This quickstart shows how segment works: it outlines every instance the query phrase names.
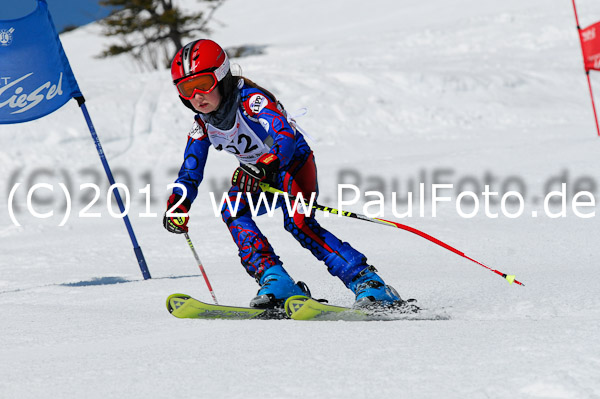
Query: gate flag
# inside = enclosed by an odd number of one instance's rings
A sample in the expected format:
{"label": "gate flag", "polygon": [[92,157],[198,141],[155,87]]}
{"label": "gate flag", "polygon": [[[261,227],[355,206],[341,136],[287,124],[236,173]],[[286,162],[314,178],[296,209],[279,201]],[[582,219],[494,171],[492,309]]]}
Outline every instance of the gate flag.
{"label": "gate flag", "polygon": [[[49,114],[63,106],[69,99],[76,98],[85,119],[111,187],[115,186],[115,181],[81,93],[51,18],[46,0],[37,0],[36,10],[24,17],[11,20],[0,20],[0,124],[20,123],[37,119]],[[141,249],[138,243],[118,190],[114,188],[112,192],[118,205],[131,240],[136,258],[144,279],[150,279],[151,276]]]}
{"label": "gate flag", "polygon": [[584,64],[586,71],[593,70],[600,70],[600,22],[598,22],[584,29],[579,30],[583,55],[584,59]]}
{"label": "gate flag", "polygon": [[600,70],[600,22],[597,22],[583,29],[579,26],[579,20],[576,7],[575,0],[572,0],[573,9],[575,14],[576,26],[578,30],[584,63],[584,67],[586,74],[595,121],[598,136],[600,137],[600,126],[598,119],[591,82],[589,74],[590,70]]}
{"label": "gate flag", "polygon": [[36,10],[23,18],[11,20],[0,20],[0,124],[18,123],[33,120],[44,116],[58,109],[71,99],[82,96],[48,11],[46,0],[38,0]]}

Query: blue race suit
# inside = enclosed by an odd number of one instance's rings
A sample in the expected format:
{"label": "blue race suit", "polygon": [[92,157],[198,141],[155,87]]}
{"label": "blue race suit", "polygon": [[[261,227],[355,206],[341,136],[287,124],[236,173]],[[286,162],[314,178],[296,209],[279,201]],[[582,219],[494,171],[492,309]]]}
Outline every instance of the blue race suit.
{"label": "blue race suit", "polygon": [[[272,186],[295,196],[301,192],[306,200],[314,193],[318,193],[316,164],[313,153],[302,135],[296,131],[294,121],[289,121],[281,104],[275,102],[259,89],[245,85],[241,79],[238,86],[240,93],[240,101],[237,105],[236,121],[232,129],[225,131],[206,123],[201,113],[195,116],[195,125],[188,137],[183,163],[176,182],[186,186],[188,199],[193,202],[197,195],[210,147],[229,152],[236,156],[241,163],[254,163],[262,154],[269,153],[276,155],[280,161],[280,170]],[[305,248],[309,249],[314,256],[326,264],[330,273],[339,277],[347,287],[357,274],[368,266],[364,255],[320,226],[314,217],[314,209],[308,214],[296,212],[291,215],[280,196],[276,205],[282,209],[285,229]],[[241,194],[237,211],[234,216],[225,201],[221,212],[222,217],[239,249],[240,261],[248,273],[258,281],[265,270],[273,266],[282,264],[272,247],[254,222],[246,196]],[[227,194],[234,205],[240,191],[237,186],[232,186]],[[183,196],[183,190],[175,188],[173,192]],[[253,194],[254,204],[258,202],[258,194]]]}

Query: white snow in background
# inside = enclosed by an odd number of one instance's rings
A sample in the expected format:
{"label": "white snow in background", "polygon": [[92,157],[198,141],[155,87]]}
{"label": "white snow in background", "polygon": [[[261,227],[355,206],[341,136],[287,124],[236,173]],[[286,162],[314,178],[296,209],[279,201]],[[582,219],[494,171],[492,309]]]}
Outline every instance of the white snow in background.
{"label": "white snow in background", "polygon": [[[319,169],[320,203],[334,205],[339,174],[355,169],[363,190],[381,189],[404,194],[410,181],[442,171],[447,182],[458,184],[473,176],[481,185],[487,172],[494,176],[496,189],[515,175],[526,184],[526,208],[521,218],[458,217],[452,204],[441,204],[437,218],[416,216],[401,220],[442,240],[491,267],[514,275],[527,286],[512,285],[482,267],[410,233],[364,222],[319,215],[321,224],[363,252],[404,298],[416,297],[422,307],[446,311],[451,320],[375,322],[219,321],[179,320],[169,315],[164,304],[169,293],[182,292],[208,302],[212,301],[185,240],[163,230],[162,219],[168,184],[174,180],[193,118],[178,100],[168,70],[141,73],[128,57],[94,59],[107,41],[94,23],[60,36],[117,180],[130,186],[132,223],[154,279],[143,282],[123,222],[107,215],[105,177],[84,120],[74,101],[46,118],[25,124],[0,126],[0,189],[4,204],[0,210],[0,398],[151,398],[174,397],[266,398],[600,398],[600,308],[597,253],[598,217],[583,220],[568,210],[566,218],[553,219],[543,216],[542,198],[545,182],[568,178],[570,196],[578,179],[597,193],[600,142],[597,138],[571,3],[555,1],[330,1],[249,2],[230,0],[217,12],[214,39],[226,47],[244,45],[265,46],[265,53],[237,59],[245,75],[272,90],[291,112],[306,106],[310,112],[298,121],[318,142],[312,144]],[[258,288],[239,263],[236,247],[221,219],[213,216],[208,192],[224,188],[236,165],[234,157],[213,151],[209,157],[205,180],[191,212],[190,233],[221,304],[246,305]],[[349,306],[354,296],[283,229],[279,212],[275,217],[257,220],[294,279],[306,281],[315,296]],[[38,182],[55,184],[55,192],[41,190],[36,196],[38,212],[55,210],[55,216],[41,220],[26,215],[26,188]],[[80,183],[100,183],[104,191],[95,210],[102,218],[77,218],[92,191],[79,192]],[[600,19],[600,6],[591,0],[577,1],[582,27]],[[74,215],[60,228],[64,200],[57,184],[66,183],[74,197]],[[23,183],[15,198],[16,215],[22,227],[13,226],[6,208],[8,193],[16,182]],[[143,196],[137,192],[151,182],[153,219],[138,217],[145,209]],[[599,87],[600,79],[592,72],[592,83]],[[362,202],[351,209],[362,212]]]}

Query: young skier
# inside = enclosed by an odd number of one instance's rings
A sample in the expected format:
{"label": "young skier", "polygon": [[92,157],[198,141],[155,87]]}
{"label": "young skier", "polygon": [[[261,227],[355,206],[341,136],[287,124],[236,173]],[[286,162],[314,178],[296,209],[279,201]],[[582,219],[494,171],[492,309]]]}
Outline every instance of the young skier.
{"label": "young skier", "polygon": [[[218,44],[210,40],[196,40],[186,45],[176,54],[171,67],[172,80],[184,105],[195,113],[195,122],[187,140],[183,163],[176,181],[187,188],[187,196],[171,213],[187,213],[197,195],[210,147],[233,154],[241,164],[233,173],[232,186],[228,193],[233,205],[239,192],[243,193],[235,217],[225,202],[222,211],[222,217],[239,249],[239,254],[243,267],[260,285],[257,296],[250,301],[250,307],[269,308],[282,306],[287,298],[294,295],[311,295],[303,282],[294,283],[266,238],[260,231],[252,218],[246,195],[251,192],[258,199],[261,183],[267,183],[273,187],[295,196],[301,192],[306,199],[318,192],[316,167],[313,152],[297,129],[293,120],[289,120],[283,107],[270,92],[244,77],[233,77],[227,55]],[[318,224],[314,217],[314,209],[308,214],[290,213],[280,196],[278,205],[283,211],[285,228],[305,248],[309,249],[315,257],[327,265],[329,273],[339,278],[356,296],[355,307],[396,307],[404,303],[394,288],[385,284],[373,266],[368,265],[366,257],[346,242],[341,241]],[[174,233],[187,233],[189,217],[167,217],[166,213],[162,223],[168,231]],[[175,188],[167,203],[167,211],[183,198],[183,190]]]}

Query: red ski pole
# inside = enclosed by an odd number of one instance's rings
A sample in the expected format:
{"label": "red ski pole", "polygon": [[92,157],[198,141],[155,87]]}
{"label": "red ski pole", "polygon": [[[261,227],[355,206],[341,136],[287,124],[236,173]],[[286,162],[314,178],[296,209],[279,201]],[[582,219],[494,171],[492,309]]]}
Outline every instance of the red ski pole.
{"label": "red ski pole", "polygon": [[212,297],[216,305],[217,304],[218,304],[215,294],[209,281],[206,273],[198,255],[195,249],[187,232],[184,234],[189,246],[192,251],[197,262],[204,279]]}
{"label": "red ski pole", "polygon": [[[477,264],[499,275],[504,278],[510,283],[515,283],[524,287],[524,284],[515,279],[515,275],[508,275],[497,270],[493,269],[478,261],[466,255],[462,252],[438,239],[412,227],[383,219],[377,218],[371,218],[367,216],[347,211],[340,211],[336,209],[320,205],[315,202],[312,203],[312,208],[321,211],[370,222],[395,227],[412,233],[422,237],[440,246]],[[285,195],[292,201],[296,201],[298,198],[283,191],[273,188],[266,184],[260,183],[261,189],[265,192],[275,193]],[[310,205],[304,200],[305,205]]]}

